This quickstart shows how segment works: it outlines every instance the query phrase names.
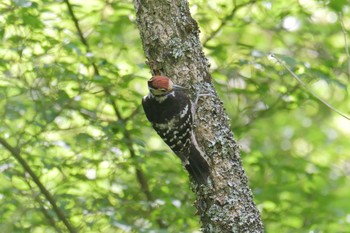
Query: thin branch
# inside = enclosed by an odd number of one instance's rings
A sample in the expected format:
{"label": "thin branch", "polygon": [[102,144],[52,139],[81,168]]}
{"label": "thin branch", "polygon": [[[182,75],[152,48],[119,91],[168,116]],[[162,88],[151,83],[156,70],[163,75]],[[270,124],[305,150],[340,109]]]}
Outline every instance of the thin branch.
{"label": "thin branch", "polygon": [[[145,194],[147,201],[151,203],[152,202],[154,201],[154,197],[150,191],[147,179],[144,173],[140,167],[138,165],[136,160],[137,156],[132,144],[131,137],[129,131],[125,129],[124,134],[124,138],[125,136],[127,146],[129,150],[130,156],[132,159],[135,165],[136,175],[138,181],[141,187],[141,191]],[[157,217],[156,221],[161,228],[167,228],[168,226],[164,223],[160,217]],[[154,207],[151,205],[149,206],[150,210],[154,210]]]}
{"label": "thin branch", "polygon": [[[46,219],[48,219],[49,224],[51,224],[51,225],[58,233],[62,233],[62,231],[56,224],[55,220],[51,217],[49,213],[45,208],[43,204],[42,202],[41,204],[41,200],[37,200],[37,202],[39,202],[41,212],[42,212]],[[37,199],[39,199],[38,197]]]}
{"label": "thin branch", "polygon": [[36,194],[35,191],[30,182],[28,179],[25,179],[25,181],[30,189],[34,198],[38,203],[40,207],[40,209],[43,214],[48,221],[48,222],[52,228],[53,227],[57,232],[61,233],[62,231],[57,225],[54,218],[50,215],[39,195]]}
{"label": "thin branch", "polygon": [[220,31],[227,23],[227,22],[233,18],[238,10],[248,5],[253,4],[257,2],[257,0],[253,0],[251,1],[234,6],[234,7],[230,13],[222,19],[222,20],[219,26],[212,32],[211,33],[206,39],[204,39],[203,43],[203,47],[205,47],[208,42],[212,39],[217,36],[217,35]]}
{"label": "thin branch", "polygon": [[[64,1],[66,4],[70,15],[77,31],[80,39],[82,43],[83,43],[86,48],[86,52],[88,53],[91,52],[89,45],[86,39],[83,34],[81,29],[79,25],[78,19],[76,17],[74,13],[73,8],[69,1],[70,0],[64,0]],[[99,75],[99,72],[97,66],[93,61],[92,64],[94,71],[96,75]]]}
{"label": "thin branch", "polygon": [[[80,39],[84,46],[85,46],[86,50],[87,53],[91,52],[91,50],[88,42],[84,36],[79,24],[79,22],[77,18],[74,13],[73,8],[69,1],[70,0],[64,0],[64,1],[66,4],[70,15],[77,31]],[[103,89],[106,94],[106,95],[108,98],[108,102],[111,104],[118,119],[122,119],[122,117],[113,99],[111,94],[107,88],[103,86]],[[95,75],[99,76],[100,74],[99,70],[95,62],[91,60],[91,65],[93,66],[94,72]]]}
{"label": "thin branch", "polygon": [[51,205],[54,211],[58,217],[64,224],[70,233],[75,233],[77,232],[65,216],[62,210],[58,207],[54,198],[41,182],[39,178],[30,167],[28,163],[23,159],[20,153],[20,149],[18,148],[12,147],[7,141],[2,138],[0,138],[0,144],[6,148],[11,154],[21,165],[24,169],[30,176],[34,182],[38,187],[43,195],[44,195],[46,199]]}
{"label": "thin branch", "polygon": [[130,156],[135,164],[136,171],[136,175],[142,191],[145,195],[147,199],[147,201],[152,202],[154,201],[154,199],[150,191],[148,183],[146,178],[141,168],[137,165],[136,158],[136,153],[133,147],[132,140],[131,136],[128,130],[126,130],[125,129],[124,134],[126,140],[126,144],[129,150]]}
{"label": "thin branch", "polygon": [[350,117],[341,112],[324,100],[320,97],[305,84],[290,68],[279,58],[275,55],[274,54],[270,54],[271,57],[277,60],[277,62],[281,65],[298,81],[301,86],[319,101],[330,109],[348,120],[350,120]]}

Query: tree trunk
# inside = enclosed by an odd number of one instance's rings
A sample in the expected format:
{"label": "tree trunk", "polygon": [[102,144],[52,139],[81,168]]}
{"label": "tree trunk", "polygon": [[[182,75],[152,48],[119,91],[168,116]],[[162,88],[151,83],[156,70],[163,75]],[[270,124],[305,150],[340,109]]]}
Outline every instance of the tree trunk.
{"label": "tree trunk", "polygon": [[248,186],[248,182],[239,155],[239,148],[230,129],[228,118],[211,82],[211,76],[209,72],[209,64],[203,53],[201,45],[198,37],[199,31],[197,23],[190,14],[187,0],[134,0],[137,22],[148,64],[154,74],[160,74],[170,77],[176,84],[190,88],[193,98],[196,93],[211,95],[201,97],[197,107],[195,131],[198,143],[206,155],[211,168],[211,174],[209,183],[199,187],[192,183],[192,188],[196,195],[196,206],[202,222],[203,232],[263,232],[263,225],[258,211],[253,201],[252,193]]}

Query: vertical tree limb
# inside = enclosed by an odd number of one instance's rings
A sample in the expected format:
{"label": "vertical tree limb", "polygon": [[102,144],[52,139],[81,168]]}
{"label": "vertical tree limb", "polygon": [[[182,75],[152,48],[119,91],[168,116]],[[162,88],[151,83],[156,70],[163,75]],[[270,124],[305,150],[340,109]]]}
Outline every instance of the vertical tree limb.
{"label": "vertical tree limb", "polygon": [[187,0],[133,0],[144,51],[150,67],[153,73],[171,77],[176,84],[191,88],[192,93],[209,93],[213,96],[202,97],[197,110],[196,121],[196,135],[200,145],[207,156],[211,166],[211,181],[205,186],[197,187],[193,184],[193,190],[196,195],[196,206],[202,222],[204,232],[263,232],[263,225],[258,211],[253,201],[253,197],[239,156],[239,149],[230,129],[228,118],[212,84],[208,68],[209,64],[203,53],[198,36],[199,30],[196,22],[190,14]]}

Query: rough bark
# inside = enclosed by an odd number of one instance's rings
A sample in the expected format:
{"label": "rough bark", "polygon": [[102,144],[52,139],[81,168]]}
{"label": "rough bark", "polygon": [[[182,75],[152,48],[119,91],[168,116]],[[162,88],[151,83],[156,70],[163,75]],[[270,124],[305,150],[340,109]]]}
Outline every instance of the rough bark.
{"label": "rough bark", "polygon": [[198,187],[193,183],[192,188],[196,195],[196,201],[195,205],[201,218],[203,232],[263,232],[263,227],[259,213],[253,201],[252,193],[248,186],[247,178],[243,169],[239,154],[239,148],[230,129],[228,118],[211,82],[211,76],[209,72],[209,64],[203,53],[198,35],[199,29],[197,24],[190,14],[187,0],[134,0],[136,15],[144,50],[148,64],[154,74],[159,74],[171,77],[175,83],[189,88],[193,96],[198,92],[211,95],[200,98],[196,116],[196,133],[199,144],[206,155],[211,167],[211,175],[209,184]]}

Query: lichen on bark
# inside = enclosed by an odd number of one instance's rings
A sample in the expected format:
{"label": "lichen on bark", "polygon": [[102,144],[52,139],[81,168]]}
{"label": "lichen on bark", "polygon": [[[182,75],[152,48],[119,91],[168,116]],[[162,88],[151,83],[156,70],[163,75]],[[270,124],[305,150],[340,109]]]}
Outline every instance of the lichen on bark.
{"label": "lichen on bark", "polygon": [[147,62],[153,74],[159,74],[171,77],[174,82],[190,89],[193,96],[197,94],[209,94],[200,99],[196,113],[196,137],[208,160],[211,168],[211,176],[208,184],[198,187],[193,183],[192,188],[196,195],[195,205],[201,218],[203,232],[263,232],[263,227],[258,210],[253,201],[252,193],[248,185],[248,181],[243,168],[239,154],[239,148],[230,129],[229,120],[211,82],[211,76],[209,72],[209,64],[203,52],[199,39],[199,29],[195,20],[191,17],[187,0],[134,0],[137,22]]}

